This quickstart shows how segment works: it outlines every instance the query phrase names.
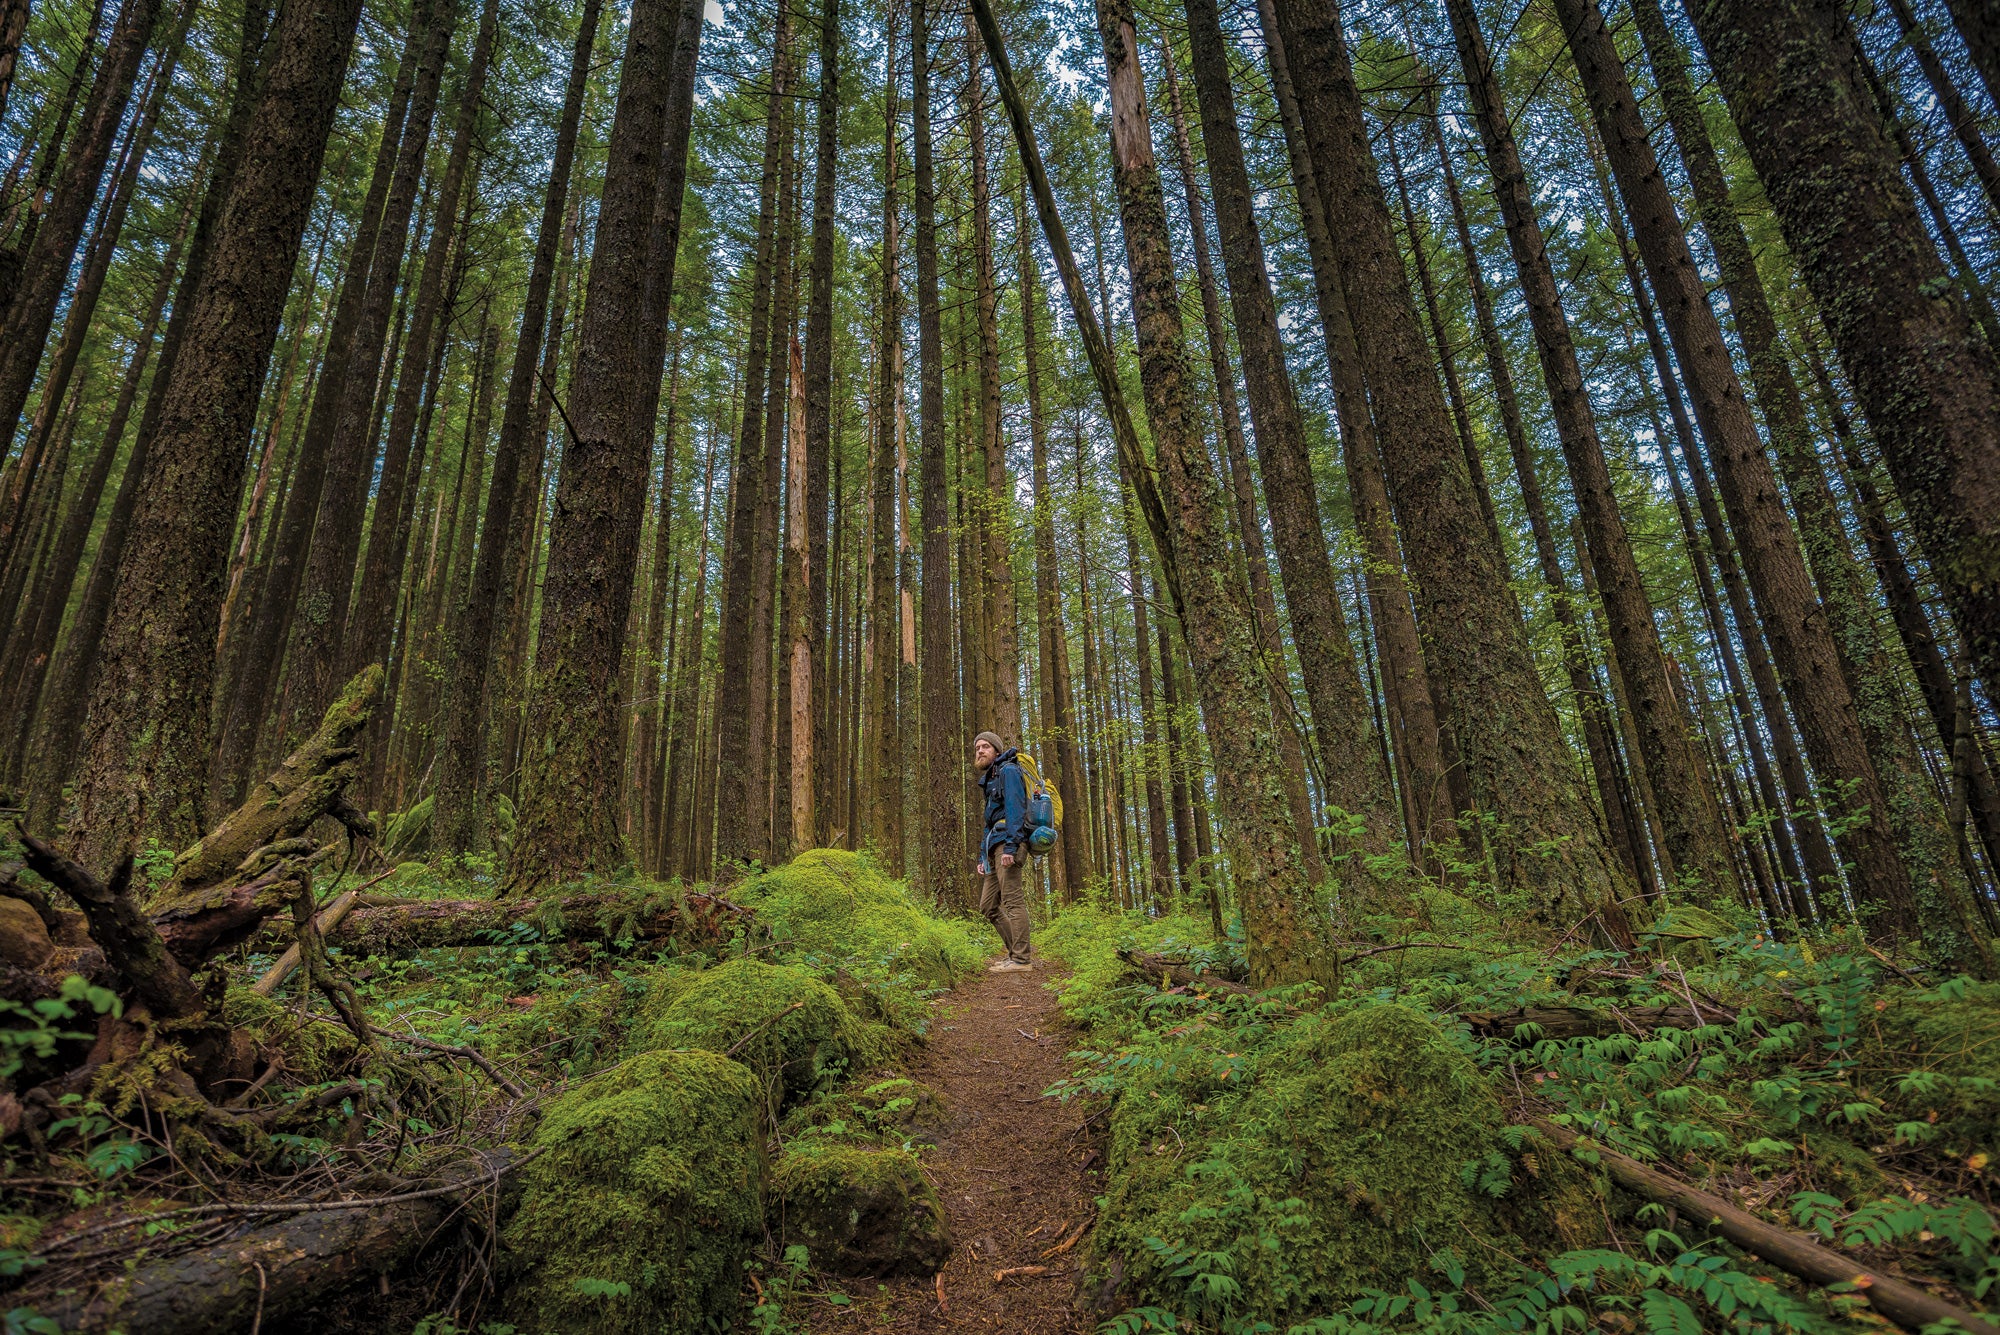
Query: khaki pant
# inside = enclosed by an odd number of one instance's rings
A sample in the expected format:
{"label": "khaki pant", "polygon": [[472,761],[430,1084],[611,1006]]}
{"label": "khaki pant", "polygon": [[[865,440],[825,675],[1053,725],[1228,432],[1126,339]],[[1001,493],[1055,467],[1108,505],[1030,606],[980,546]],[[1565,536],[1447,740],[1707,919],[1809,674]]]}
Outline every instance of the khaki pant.
{"label": "khaki pant", "polygon": [[1010,958],[1021,963],[1030,963],[1030,920],[1025,898],[1027,854],[1017,854],[1011,867],[1000,865],[1000,850],[996,847],[988,856],[980,903],[981,912],[996,928]]}

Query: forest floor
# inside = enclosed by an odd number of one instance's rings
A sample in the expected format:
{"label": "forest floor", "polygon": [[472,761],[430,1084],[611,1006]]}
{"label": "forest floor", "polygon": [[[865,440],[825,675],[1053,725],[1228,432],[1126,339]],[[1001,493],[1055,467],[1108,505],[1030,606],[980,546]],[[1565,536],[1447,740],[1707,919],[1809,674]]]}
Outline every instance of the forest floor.
{"label": "forest floor", "polygon": [[[926,1335],[931,1332],[990,1331],[1018,1335],[1068,1335],[1091,1330],[1092,1323],[1075,1309],[1082,1232],[1093,1222],[1101,1156],[1091,1141],[1092,1112],[1082,1100],[1063,1104],[1042,1094],[1066,1075],[1070,1028],[1049,985],[1059,975],[1040,963],[1032,973],[978,974],[937,1000],[930,1037],[910,1073],[939,1092],[944,1107],[934,1150],[924,1155],[925,1172],[946,1208],[954,1254],[939,1275],[851,1285],[848,1307],[813,1301],[800,1314],[811,1334]],[[996,1277],[1024,1267],[1028,1273]]]}

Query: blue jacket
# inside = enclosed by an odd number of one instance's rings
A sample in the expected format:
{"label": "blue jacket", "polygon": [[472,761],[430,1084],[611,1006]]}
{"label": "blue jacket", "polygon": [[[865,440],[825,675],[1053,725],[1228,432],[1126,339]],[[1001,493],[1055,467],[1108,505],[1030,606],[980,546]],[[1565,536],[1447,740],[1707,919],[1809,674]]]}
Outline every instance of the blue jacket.
{"label": "blue jacket", "polygon": [[1018,748],[1010,748],[993,760],[980,776],[979,783],[985,797],[985,815],[983,825],[982,858],[989,862],[996,847],[1005,852],[1023,855],[1027,853],[1028,797],[1024,775],[1016,760]]}

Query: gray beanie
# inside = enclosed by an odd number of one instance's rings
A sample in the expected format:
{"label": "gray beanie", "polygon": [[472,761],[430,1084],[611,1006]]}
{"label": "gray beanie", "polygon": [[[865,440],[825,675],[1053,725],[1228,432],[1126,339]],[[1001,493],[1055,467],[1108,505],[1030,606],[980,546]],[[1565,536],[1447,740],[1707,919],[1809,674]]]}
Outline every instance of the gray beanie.
{"label": "gray beanie", "polygon": [[975,752],[979,741],[985,741],[991,745],[996,756],[1004,752],[1006,748],[998,735],[990,731],[982,731],[975,736],[974,743]]}

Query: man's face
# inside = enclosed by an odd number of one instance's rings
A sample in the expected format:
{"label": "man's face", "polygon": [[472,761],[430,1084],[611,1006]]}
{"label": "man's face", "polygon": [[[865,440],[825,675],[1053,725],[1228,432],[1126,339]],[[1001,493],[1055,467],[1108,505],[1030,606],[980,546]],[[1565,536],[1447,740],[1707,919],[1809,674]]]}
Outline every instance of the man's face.
{"label": "man's face", "polygon": [[983,770],[989,766],[997,754],[989,741],[981,740],[975,744],[974,758],[976,766]]}

